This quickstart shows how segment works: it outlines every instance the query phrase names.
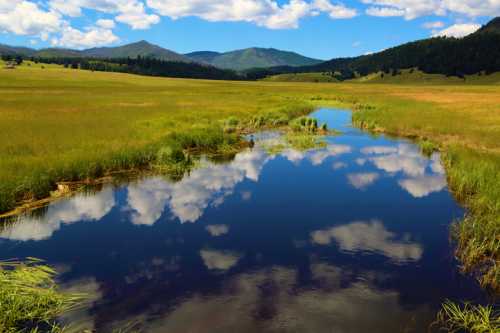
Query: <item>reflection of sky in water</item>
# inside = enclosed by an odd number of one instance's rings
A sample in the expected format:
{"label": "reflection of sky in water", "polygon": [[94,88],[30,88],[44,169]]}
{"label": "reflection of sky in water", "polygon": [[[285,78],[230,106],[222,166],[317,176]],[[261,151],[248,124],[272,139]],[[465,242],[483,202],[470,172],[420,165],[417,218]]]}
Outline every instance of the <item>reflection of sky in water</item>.
{"label": "reflection of sky in water", "polygon": [[160,177],[147,178],[116,189],[107,186],[103,191],[53,203],[42,213],[5,224],[0,230],[0,259],[31,256],[41,257],[62,270],[61,282],[66,290],[86,290],[95,302],[91,308],[71,314],[80,327],[107,331],[131,322],[142,322],[149,332],[234,332],[278,331],[323,332],[391,332],[406,329],[410,332],[421,332],[434,319],[435,311],[444,298],[482,298],[476,283],[458,274],[448,242],[448,224],[463,213],[446,190],[446,179],[438,153],[429,158],[421,155],[417,147],[405,141],[395,141],[382,137],[374,138],[349,126],[350,117],[348,112],[318,112],[318,118],[343,131],[343,135],[328,138],[327,148],[304,152],[288,149],[272,156],[264,146],[281,140],[271,133],[255,136],[257,147],[240,153],[230,163],[216,164],[204,161],[201,167],[175,183]]}

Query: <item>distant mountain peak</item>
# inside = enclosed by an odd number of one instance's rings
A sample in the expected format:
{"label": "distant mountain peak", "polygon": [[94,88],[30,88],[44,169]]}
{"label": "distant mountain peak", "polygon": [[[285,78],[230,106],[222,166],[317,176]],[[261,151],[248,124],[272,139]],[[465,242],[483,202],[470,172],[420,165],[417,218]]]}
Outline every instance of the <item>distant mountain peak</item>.
{"label": "distant mountain peak", "polygon": [[185,54],[194,61],[207,63],[220,68],[238,70],[244,70],[252,68],[265,68],[279,66],[301,66],[317,64],[323,61],[314,59],[303,56],[294,52],[280,50],[273,48],[250,47],[250,48],[243,49],[222,53],[208,51],[196,52]]}

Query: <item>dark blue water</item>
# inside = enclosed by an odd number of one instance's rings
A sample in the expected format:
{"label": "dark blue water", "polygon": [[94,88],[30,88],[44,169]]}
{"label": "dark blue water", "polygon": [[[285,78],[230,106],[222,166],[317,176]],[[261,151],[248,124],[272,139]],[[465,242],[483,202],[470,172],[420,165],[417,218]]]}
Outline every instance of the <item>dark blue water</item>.
{"label": "dark blue water", "polygon": [[65,290],[87,292],[93,300],[88,307],[70,315],[74,330],[93,329],[102,332],[131,326],[152,332],[425,332],[445,299],[482,301],[483,295],[475,282],[459,273],[449,240],[449,224],[464,213],[448,191],[444,172],[437,153],[430,158],[422,156],[416,146],[407,141],[373,137],[350,126],[350,112],[335,110],[320,110],[314,114],[320,121],[343,131],[343,135],[330,137],[326,148],[303,152],[287,149],[276,155],[268,154],[266,134],[254,149],[242,152],[227,164],[214,164],[207,161],[176,184],[162,177],[152,177],[119,187],[108,186],[94,194],[84,194],[51,204],[48,208],[4,225],[0,232],[0,259],[34,257],[42,258],[62,272],[59,279]]}

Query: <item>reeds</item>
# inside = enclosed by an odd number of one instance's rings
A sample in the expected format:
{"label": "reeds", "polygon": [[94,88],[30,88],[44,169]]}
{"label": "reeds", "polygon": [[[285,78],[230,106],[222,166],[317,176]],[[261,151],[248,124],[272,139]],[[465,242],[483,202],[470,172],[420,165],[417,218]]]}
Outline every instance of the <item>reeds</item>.
{"label": "reeds", "polygon": [[85,295],[75,294],[64,294],[59,291],[54,281],[55,271],[38,260],[33,258],[28,258],[26,262],[10,261],[0,262],[0,332],[60,332],[64,330],[56,320],[61,315],[76,308],[84,299]]}
{"label": "reeds", "polygon": [[441,310],[438,314],[437,320],[435,324],[447,332],[493,333],[497,333],[500,332],[500,312],[494,310],[492,306],[471,305],[467,303],[461,306],[448,300],[443,305]]}

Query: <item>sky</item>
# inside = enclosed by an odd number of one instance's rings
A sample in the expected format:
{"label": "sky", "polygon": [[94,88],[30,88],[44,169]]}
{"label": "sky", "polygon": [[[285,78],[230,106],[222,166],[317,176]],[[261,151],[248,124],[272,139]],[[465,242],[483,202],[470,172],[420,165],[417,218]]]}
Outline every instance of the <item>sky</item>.
{"label": "sky", "polygon": [[54,47],[81,49],[105,46],[114,46],[145,40],[180,53],[206,50],[222,52],[250,47],[270,47],[297,52],[310,57],[321,59],[361,55],[375,52],[410,41],[436,36],[462,37],[475,31],[494,17],[500,15],[500,0],[267,0],[0,0],[0,43],[37,48]]}

